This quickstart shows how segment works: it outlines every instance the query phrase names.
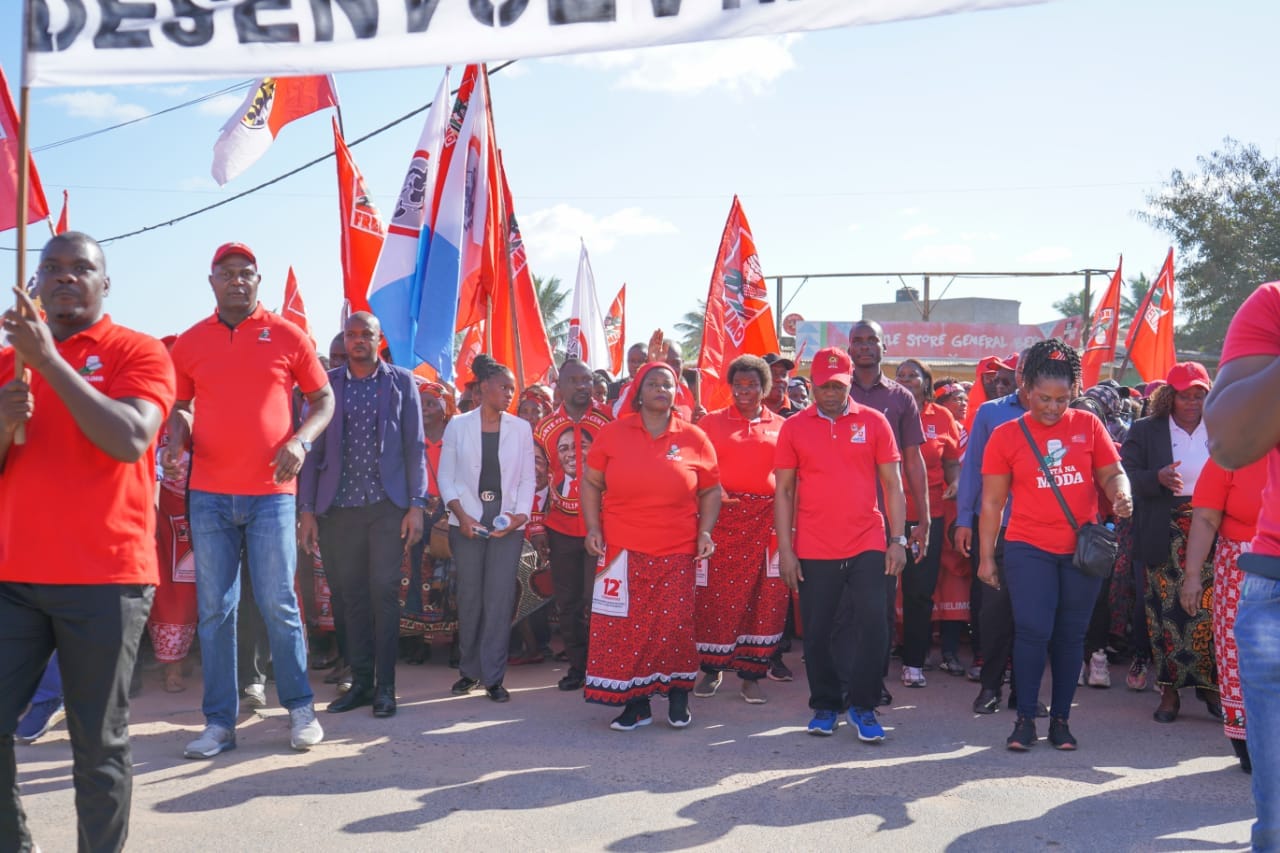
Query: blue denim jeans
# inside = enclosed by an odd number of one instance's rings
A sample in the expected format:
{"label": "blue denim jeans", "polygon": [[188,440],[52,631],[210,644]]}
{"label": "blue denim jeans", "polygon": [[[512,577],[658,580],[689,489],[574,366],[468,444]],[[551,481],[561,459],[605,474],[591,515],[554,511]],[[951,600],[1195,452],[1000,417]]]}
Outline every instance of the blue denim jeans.
{"label": "blue denim jeans", "polygon": [[1247,743],[1253,767],[1252,786],[1257,818],[1252,831],[1252,842],[1254,851],[1280,851],[1280,581],[1259,575],[1245,573],[1235,630],[1248,731]]}
{"label": "blue denim jeans", "polygon": [[297,555],[295,498],[288,494],[252,496],[218,494],[191,490],[189,518],[195,564],[204,692],[202,708],[207,722],[233,729],[239,704],[236,627],[240,588],[240,561],[242,544],[247,546],[249,573],[255,599],[266,624],[280,704],[289,711],[312,703],[314,697],[306,675],[305,638],[294,587]]}

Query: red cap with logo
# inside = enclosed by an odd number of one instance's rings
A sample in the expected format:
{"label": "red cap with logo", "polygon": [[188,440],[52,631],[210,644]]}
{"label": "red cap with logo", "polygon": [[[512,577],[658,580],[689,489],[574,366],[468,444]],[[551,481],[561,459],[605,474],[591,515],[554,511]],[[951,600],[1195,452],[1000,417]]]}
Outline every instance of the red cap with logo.
{"label": "red cap with logo", "polygon": [[1167,376],[1167,383],[1173,387],[1177,392],[1183,392],[1192,387],[1200,387],[1207,391],[1212,390],[1212,383],[1205,367],[1199,363],[1191,361],[1174,364]]}
{"label": "red cap with logo", "polygon": [[256,266],[257,262],[254,253],[245,244],[236,242],[230,242],[221,245],[215,251],[211,264],[212,266],[216,266],[228,257],[235,255],[240,255],[246,257],[250,262]]}
{"label": "red cap with logo", "polygon": [[845,350],[835,347],[828,347],[818,351],[814,356],[811,369],[812,381],[815,386],[821,386],[833,380],[837,381],[847,387],[851,385],[852,379],[853,366],[849,356]]}

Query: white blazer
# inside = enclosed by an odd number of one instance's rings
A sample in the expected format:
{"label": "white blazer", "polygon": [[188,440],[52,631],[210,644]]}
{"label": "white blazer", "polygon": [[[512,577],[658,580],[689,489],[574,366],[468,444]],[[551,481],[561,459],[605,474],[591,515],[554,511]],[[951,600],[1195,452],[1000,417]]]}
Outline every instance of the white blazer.
{"label": "white blazer", "polygon": [[[444,432],[439,469],[439,488],[445,505],[456,499],[467,514],[478,520],[483,511],[479,495],[479,480],[482,464],[482,439],[480,409],[451,418]],[[528,422],[503,411],[500,422],[498,455],[501,475],[502,500],[501,512],[530,516],[536,485],[532,429]],[[450,525],[460,524],[455,514],[450,511]]]}

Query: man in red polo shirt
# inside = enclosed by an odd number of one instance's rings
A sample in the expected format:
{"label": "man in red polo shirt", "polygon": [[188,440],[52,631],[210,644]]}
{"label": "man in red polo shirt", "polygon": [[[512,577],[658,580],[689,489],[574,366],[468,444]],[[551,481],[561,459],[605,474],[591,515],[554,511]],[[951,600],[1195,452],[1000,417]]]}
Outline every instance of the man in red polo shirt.
{"label": "man in red polo shirt", "polygon": [[[546,532],[535,537],[534,544],[539,547],[543,538],[549,550],[551,573],[569,670],[557,685],[563,691],[580,691],[584,687],[588,652],[588,621],[598,559],[585,549],[586,527],[581,515],[579,489],[561,489],[568,468],[573,467],[573,476],[580,477],[585,470],[585,458],[599,430],[613,419],[602,409],[592,404],[593,373],[580,359],[570,358],[560,368],[557,385],[561,405],[539,422],[534,432],[535,441],[542,447],[550,463],[551,501],[544,520]],[[565,458],[560,453],[562,442],[566,450]]]}
{"label": "man in red polo shirt", "polygon": [[[776,451],[775,520],[782,578],[790,589],[799,591],[806,667],[814,716],[807,728],[812,735],[833,735],[846,697],[849,705],[849,720],[864,742],[880,742],[885,736],[873,709],[879,703],[887,625],[882,611],[887,579],[896,579],[906,563],[905,500],[899,472],[900,455],[887,419],[877,410],[857,404],[850,397],[853,367],[849,354],[833,346],[816,352],[812,365],[815,404],[783,422]],[[877,502],[877,482],[883,490],[889,540],[886,548],[886,523]],[[842,682],[847,684],[847,697],[842,695]]]}
{"label": "man in red polo shirt", "polygon": [[[140,638],[149,613],[158,576],[155,530],[153,445],[160,426],[174,400],[174,370],[160,341],[116,325],[102,308],[110,284],[101,247],[85,234],[65,231],[44,247],[36,276],[36,291],[48,316],[46,324],[28,296],[18,291],[18,306],[3,314],[3,328],[13,347],[0,352],[0,376],[13,377],[15,354],[23,357],[28,370],[0,388],[0,850],[34,849],[17,793],[13,732],[56,646],[74,762],[80,850],[120,850],[127,836],[131,793],[128,690]],[[26,427],[25,444],[14,442],[18,427]]]}
{"label": "man in red polo shirt", "polygon": [[[292,748],[303,751],[323,739],[307,677],[304,638],[294,585],[297,557],[295,482],[305,456],[334,413],[334,399],[326,374],[305,331],[264,309],[256,297],[260,278],[254,253],[242,243],[226,243],[214,251],[210,280],[218,310],[180,335],[172,350],[177,382],[177,402],[169,421],[170,439],[163,461],[168,469],[191,446],[189,518],[195,560],[206,726],[200,737],[188,744],[184,753],[188,758],[210,758],[235,746],[234,730],[238,709],[236,630],[241,548],[247,547],[248,569],[255,599],[266,624],[280,704],[290,712]],[[291,407],[293,386],[298,385],[310,407],[301,424],[294,430]]]}

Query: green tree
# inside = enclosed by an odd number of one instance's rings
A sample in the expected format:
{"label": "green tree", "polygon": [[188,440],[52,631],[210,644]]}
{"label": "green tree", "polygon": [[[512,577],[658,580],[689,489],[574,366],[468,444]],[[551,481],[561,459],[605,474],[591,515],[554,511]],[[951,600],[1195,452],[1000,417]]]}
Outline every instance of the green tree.
{"label": "green tree", "polygon": [[1239,306],[1260,283],[1280,278],[1280,159],[1265,158],[1257,147],[1226,138],[1222,150],[1197,158],[1197,169],[1190,173],[1176,168],[1159,191],[1147,195],[1148,209],[1137,214],[1142,221],[1169,235],[1177,249],[1175,289],[1177,312],[1187,320],[1178,328],[1179,347],[1211,352],[1220,351],[1227,327]]}
{"label": "green tree", "polygon": [[559,361],[563,361],[566,337],[568,333],[568,319],[562,319],[570,293],[565,288],[560,278],[555,275],[545,279],[534,274],[533,282],[540,311],[555,358]]}
{"label": "green tree", "polygon": [[705,316],[706,304],[705,300],[698,300],[696,311],[687,312],[674,326],[675,331],[681,335],[680,344],[684,361],[688,365],[694,365],[699,356],[703,333]]}

